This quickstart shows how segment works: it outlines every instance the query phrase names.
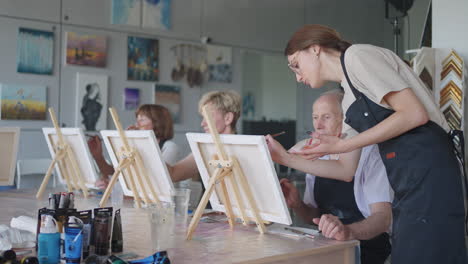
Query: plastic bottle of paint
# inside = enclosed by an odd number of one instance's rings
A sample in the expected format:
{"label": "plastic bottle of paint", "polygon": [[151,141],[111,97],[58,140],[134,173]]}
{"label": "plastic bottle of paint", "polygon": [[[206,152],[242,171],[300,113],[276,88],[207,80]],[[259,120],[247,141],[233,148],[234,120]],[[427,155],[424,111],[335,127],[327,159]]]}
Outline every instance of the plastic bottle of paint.
{"label": "plastic bottle of paint", "polygon": [[77,217],[71,215],[67,224],[65,228],[65,257],[66,263],[80,263],[81,259],[83,240],[83,221]]}
{"label": "plastic bottle of paint", "polygon": [[59,263],[60,257],[60,234],[57,230],[57,223],[55,219],[50,215],[43,215],[44,218],[40,229],[40,233],[38,236],[38,258],[40,264],[55,264]]}

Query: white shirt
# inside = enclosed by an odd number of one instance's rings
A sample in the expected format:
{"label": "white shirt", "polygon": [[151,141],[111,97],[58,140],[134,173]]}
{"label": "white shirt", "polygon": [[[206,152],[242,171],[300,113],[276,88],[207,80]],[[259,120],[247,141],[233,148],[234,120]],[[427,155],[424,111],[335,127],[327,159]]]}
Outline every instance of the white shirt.
{"label": "white shirt", "polygon": [[163,161],[164,161],[171,166],[175,166],[174,165],[179,159],[179,148],[176,143],[171,140],[166,140],[168,141],[165,141],[161,150],[162,154]]}
{"label": "white shirt", "polygon": [[[379,202],[387,202],[391,203],[393,199],[393,191],[390,186],[387,176],[386,170],[380,156],[379,150],[377,145],[371,145],[362,148],[359,162],[354,179],[354,193],[357,205],[359,209],[365,218],[369,217],[371,214],[370,205]],[[308,205],[316,208],[318,207],[314,197],[314,192],[315,176],[308,174],[306,176],[306,187],[304,195],[304,203]],[[330,160],[330,155],[319,158],[323,160]]]}

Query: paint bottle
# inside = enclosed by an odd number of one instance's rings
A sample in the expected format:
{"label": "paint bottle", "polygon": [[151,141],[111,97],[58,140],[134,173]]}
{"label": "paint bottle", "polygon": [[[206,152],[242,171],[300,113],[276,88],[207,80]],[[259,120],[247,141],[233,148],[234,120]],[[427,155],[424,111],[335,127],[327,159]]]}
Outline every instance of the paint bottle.
{"label": "paint bottle", "polygon": [[40,234],[38,236],[38,258],[40,264],[55,264],[59,263],[60,257],[60,233],[58,233],[56,220],[50,215],[43,215],[43,219],[41,222]]}
{"label": "paint bottle", "polygon": [[67,224],[65,228],[65,257],[66,263],[80,263],[81,259],[83,240],[83,221],[77,217],[73,216],[70,216]]}

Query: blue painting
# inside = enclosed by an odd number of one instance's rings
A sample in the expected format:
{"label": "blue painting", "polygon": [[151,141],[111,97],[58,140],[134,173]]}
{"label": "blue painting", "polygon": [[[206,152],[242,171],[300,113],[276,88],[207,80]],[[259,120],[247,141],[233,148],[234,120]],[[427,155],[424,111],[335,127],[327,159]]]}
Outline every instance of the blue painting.
{"label": "blue painting", "polygon": [[138,37],[134,37],[128,36],[128,57],[127,76],[128,80],[153,81],[157,81],[159,76],[159,43],[157,39],[151,39]]}
{"label": "blue painting", "polygon": [[24,73],[32,73],[37,74],[52,75],[53,71],[53,46],[54,36],[53,32],[37,30],[34,29],[20,28],[18,33],[17,52],[17,72]]}
{"label": "blue painting", "polygon": [[140,92],[138,88],[125,88],[124,93],[124,109],[127,110],[136,110],[140,103]]}
{"label": "blue painting", "polygon": [[207,45],[207,57],[209,77],[209,81],[230,83],[232,80],[232,48],[228,47],[209,45]]}
{"label": "blue painting", "polygon": [[171,0],[143,0],[143,27],[157,28],[166,30],[170,29],[171,25],[170,20],[171,22]]}
{"label": "blue painting", "polygon": [[112,0],[112,8],[111,23],[114,24],[140,26],[141,8],[140,9],[141,4],[141,0]]}

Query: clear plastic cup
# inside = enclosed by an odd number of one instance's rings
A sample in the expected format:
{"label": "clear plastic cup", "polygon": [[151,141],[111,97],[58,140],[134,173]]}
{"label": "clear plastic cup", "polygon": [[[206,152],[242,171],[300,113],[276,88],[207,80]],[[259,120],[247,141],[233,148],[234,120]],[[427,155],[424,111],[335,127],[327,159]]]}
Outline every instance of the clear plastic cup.
{"label": "clear plastic cup", "polygon": [[171,235],[174,229],[174,203],[169,203],[161,202],[159,205],[155,204],[149,205],[146,209],[148,213],[148,217],[150,226],[151,234],[150,240],[152,244],[152,251],[154,252],[158,251],[165,250],[171,246]]}
{"label": "clear plastic cup", "polygon": [[190,193],[191,191],[190,189],[182,188],[176,188],[174,191],[173,196],[173,200],[175,207],[175,213],[174,217],[175,223],[177,230],[185,231],[188,223],[188,209],[190,197]]}

